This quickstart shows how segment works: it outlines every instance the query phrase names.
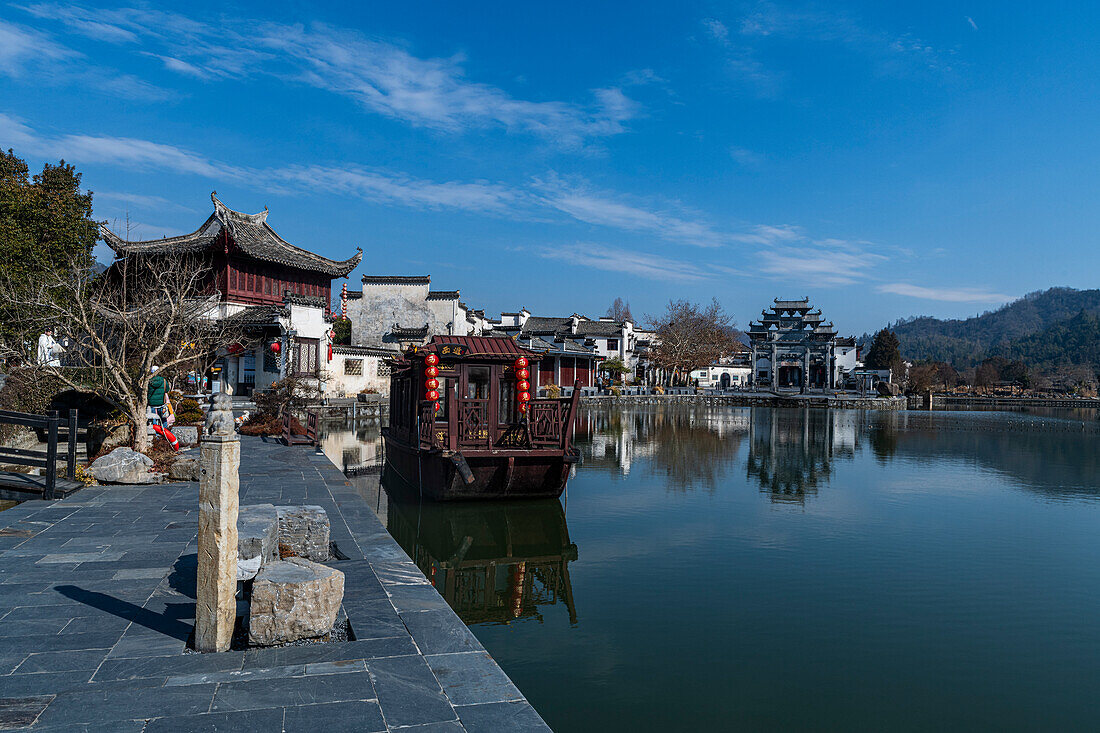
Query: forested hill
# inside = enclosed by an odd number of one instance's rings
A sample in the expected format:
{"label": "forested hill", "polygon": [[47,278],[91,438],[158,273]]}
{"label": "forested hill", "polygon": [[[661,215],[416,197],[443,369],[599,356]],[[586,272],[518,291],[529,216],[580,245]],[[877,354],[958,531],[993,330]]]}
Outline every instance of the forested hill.
{"label": "forested hill", "polygon": [[1049,372],[1070,365],[1088,365],[1095,369],[1100,367],[1100,315],[1082,310],[1076,316],[1053,325],[1041,332],[1023,337],[996,349],[998,355],[1022,361],[1030,367]]}
{"label": "forested hill", "polygon": [[[1082,313],[1100,313],[1100,289],[1078,290],[1070,288],[1052,288],[1045,291],[1033,293],[993,311],[963,320],[942,320],[929,317],[919,317],[894,324],[890,327],[898,336],[903,357],[914,362],[925,360],[946,361],[961,369],[977,364],[990,355],[1016,353],[1030,364],[1035,357],[1046,363],[1065,357],[1073,363],[1087,363],[1091,361],[1079,350],[1074,354],[1054,354],[1052,350],[1058,350],[1058,344],[1047,341],[1064,337],[1075,328],[1083,327],[1088,331],[1088,322],[1075,318]],[[1043,334],[1057,324],[1064,326],[1057,333]],[[1079,349],[1088,345],[1076,344]]]}

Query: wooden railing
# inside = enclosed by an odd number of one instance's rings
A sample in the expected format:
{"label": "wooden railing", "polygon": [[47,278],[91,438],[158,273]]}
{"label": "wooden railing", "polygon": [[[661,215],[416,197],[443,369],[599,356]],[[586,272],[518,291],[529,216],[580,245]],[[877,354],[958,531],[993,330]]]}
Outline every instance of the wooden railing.
{"label": "wooden railing", "polygon": [[489,423],[489,399],[457,399],[457,442],[460,447],[487,447],[491,445],[492,433]]}
{"label": "wooden railing", "polygon": [[535,399],[529,403],[528,414],[528,434],[532,445],[539,446],[555,446],[561,444],[564,426],[563,414],[568,412],[569,399],[551,399]]}
{"label": "wooden railing", "polygon": [[304,436],[293,431],[293,417],[290,411],[285,409],[283,417],[283,439],[286,445],[316,445],[318,438],[318,416],[316,412],[312,411],[307,411],[306,418],[306,432]]}
{"label": "wooden railing", "polygon": [[[44,415],[40,415],[0,410],[0,423],[17,425],[45,431],[47,438],[47,446],[45,451],[4,447],[0,447],[0,463],[15,465],[44,468],[42,498],[49,500],[56,498],[59,428],[63,423],[55,410]],[[75,481],[76,472],[77,422],[77,409],[70,409],[67,424],[68,433],[65,454],[61,459],[67,464],[66,477],[69,481]]]}

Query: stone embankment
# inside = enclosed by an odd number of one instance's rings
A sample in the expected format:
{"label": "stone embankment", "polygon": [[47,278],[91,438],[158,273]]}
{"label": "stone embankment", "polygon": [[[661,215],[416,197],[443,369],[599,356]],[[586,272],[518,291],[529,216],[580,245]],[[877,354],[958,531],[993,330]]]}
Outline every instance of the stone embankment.
{"label": "stone embankment", "polygon": [[760,392],[747,392],[734,394],[656,395],[603,395],[582,397],[580,403],[587,405],[636,405],[681,404],[707,406],[742,406],[889,410],[905,410],[908,404],[905,397],[862,397],[857,395],[783,394]]}

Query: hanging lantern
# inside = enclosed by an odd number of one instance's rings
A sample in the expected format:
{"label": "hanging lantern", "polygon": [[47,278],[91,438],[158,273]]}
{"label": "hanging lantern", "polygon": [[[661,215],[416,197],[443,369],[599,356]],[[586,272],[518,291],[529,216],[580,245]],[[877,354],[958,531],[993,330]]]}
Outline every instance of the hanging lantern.
{"label": "hanging lantern", "polygon": [[439,392],[433,389],[427,392],[426,398],[431,401],[437,401],[439,398]]}
{"label": "hanging lantern", "polygon": [[517,370],[522,369],[528,366],[528,360],[524,357],[520,357],[515,360],[514,364]]}
{"label": "hanging lantern", "polygon": [[437,390],[439,386],[438,380],[433,378],[434,379],[428,379],[425,384],[425,388],[428,390]]}
{"label": "hanging lantern", "polygon": [[424,371],[425,376],[429,378],[434,378],[438,376],[439,372],[437,366],[427,366]]}
{"label": "hanging lantern", "polygon": [[426,365],[430,366],[434,366],[439,363],[439,359],[437,355],[433,354],[428,354],[424,360]]}
{"label": "hanging lantern", "polygon": [[330,341],[327,348],[327,362],[331,362],[333,358],[333,345]]}
{"label": "hanging lantern", "polygon": [[531,398],[530,393],[526,391],[522,391],[518,396],[519,402],[524,403],[529,402]]}
{"label": "hanging lantern", "polygon": [[328,336],[329,340],[334,340],[336,336],[335,331],[331,329],[328,333]]}
{"label": "hanging lantern", "polygon": [[275,354],[279,354],[281,350],[281,344],[277,341],[273,341],[269,346],[270,350]]}
{"label": "hanging lantern", "polygon": [[529,390],[530,386],[529,382],[525,380],[520,380],[522,381],[517,382],[516,386],[518,390],[525,392]]}
{"label": "hanging lantern", "polygon": [[527,380],[530,376],[528,371],[526,368],[517,369],[515,376],[517,380]]}

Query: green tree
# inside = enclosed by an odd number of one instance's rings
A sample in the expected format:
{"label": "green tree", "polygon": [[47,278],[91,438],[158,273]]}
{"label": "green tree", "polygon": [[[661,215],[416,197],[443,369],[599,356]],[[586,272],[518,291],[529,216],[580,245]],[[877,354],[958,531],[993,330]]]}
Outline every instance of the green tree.
{"label": "green tree", "polygon": [[[89,268],[92,264],[92,251],[98,236],[97,223],[92,220],[92,194],[81,190],[81,174],[62,160],[58,165],[45,164],[42,172],[31,177],[26,163],[10,149],[6,152],[0,151],[0,260],[3,264],[4,278],[17,289],[28,292],[58,273],[60,267]],[[12,301],[0,302],[0,333],[7,332],[9,338],[14,324],[23,320]],[[18,334],[32,342],[38,334]]]}
{"label": "green tree", "polygon": [[867,368],[876,370],[889,369],[896,375],[901,374],[902,360],[900,353],[900,342],[896,335],[888,329],[883,329],[876,333],[864,362]]}
{"label": "green tree", "polygon": [[351,345],[351,323],[350,319],[344,318],[339,318],[334,322],[333,329],[335,336],[333,343],[339,345]]}

